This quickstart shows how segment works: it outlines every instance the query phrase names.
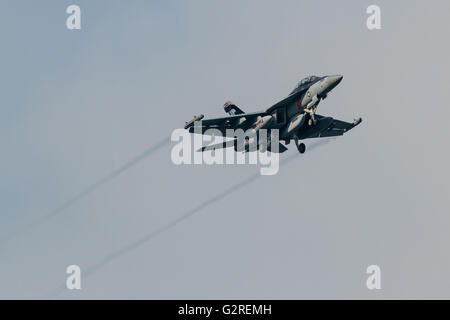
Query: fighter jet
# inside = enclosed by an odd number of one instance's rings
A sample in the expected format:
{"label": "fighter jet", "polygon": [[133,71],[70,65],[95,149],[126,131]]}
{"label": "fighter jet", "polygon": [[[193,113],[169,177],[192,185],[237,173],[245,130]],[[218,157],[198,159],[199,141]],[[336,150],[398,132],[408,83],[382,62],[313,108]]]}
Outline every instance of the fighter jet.
{"label": "fighter jet", "polygon": [[[274,129],[279,129],[279,140],[288,145],[293,139],[299,152],[304,154],[306,147],[302,140],[312,138],[329,137],[342,135],[361,123],[361,118],[355,119],[352,123],[338,120],[328,116],[320,115],[316,113],[319,104],[343,79],[343,75],[311,76],[303,78],[287,97],[261,112],[246,113],[231,102],[225,102],[224,111],[230,115],[226,117],[203,120],[203,115],[198,116],[185,124],[184,128],[193,133],[208,134],[208,129],[216,129],[225,137],[237,138],[232,134],[235,129],[250,130],[254,133],[261,129],[265,129],[269,132]],[[237,151],[236,144],[224,142],[203,147],[198,151],[205,151],[234,146]],[[259,149],[259,142],[245,138],[245,151],[250,150],[249,146],[253,143],[257,144],[255,149]],[[285,152],[288,148],[279,142],[278,152]],[[271,151],[270,145],[266,148]]]}

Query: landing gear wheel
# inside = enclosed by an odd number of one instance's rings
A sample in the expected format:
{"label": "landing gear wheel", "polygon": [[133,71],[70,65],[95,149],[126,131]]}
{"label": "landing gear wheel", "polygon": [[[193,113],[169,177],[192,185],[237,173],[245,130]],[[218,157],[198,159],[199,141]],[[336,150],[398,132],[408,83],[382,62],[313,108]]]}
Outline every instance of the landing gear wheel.
{"label": "landing gear wheel", "polygon": [[306,147],[304,143],[300,143],[297,148],[298,148],[299,153],[302,154],[306,151]]}
{"label": "landing gear wheel", "polygon": [[312,120],[314,119],[309,119],[308,121],[308,125],[311,126],[316,125],[317,124],[317,120],[316,119]]}

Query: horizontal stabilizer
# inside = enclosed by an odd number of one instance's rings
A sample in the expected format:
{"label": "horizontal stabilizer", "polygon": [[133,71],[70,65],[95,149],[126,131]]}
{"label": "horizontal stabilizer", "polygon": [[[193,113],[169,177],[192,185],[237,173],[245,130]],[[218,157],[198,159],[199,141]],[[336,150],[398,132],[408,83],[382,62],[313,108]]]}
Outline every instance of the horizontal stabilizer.
{"label": "horizontal stabilizer", "polygon": [[[280,143],[279,142],[278,149],[278,153],[282,153],[288,150],[288,148],[282,144]],[[272,152],[271,148],[269,145],[268,151]]]}

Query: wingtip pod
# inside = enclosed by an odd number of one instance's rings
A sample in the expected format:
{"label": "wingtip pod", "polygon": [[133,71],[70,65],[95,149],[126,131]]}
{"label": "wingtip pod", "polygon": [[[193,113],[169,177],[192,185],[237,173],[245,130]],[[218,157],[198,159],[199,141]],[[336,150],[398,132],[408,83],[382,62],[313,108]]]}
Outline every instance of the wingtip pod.
{"label": "wingtip pod", "polygon": [[354,120],[354,126],[356,126],[360,124],[362,122],[362,118],[361,117],[359,118]]}
{"label": "wingtip pod", "polygon": [[200,116],[195,116],[193,119],[188,122],[185,122],[185,124],[184,129],[188,129],[190,127],[194,124],[194,122],[202,120],[204,117],[204,115],[202,114],[198,115]]}

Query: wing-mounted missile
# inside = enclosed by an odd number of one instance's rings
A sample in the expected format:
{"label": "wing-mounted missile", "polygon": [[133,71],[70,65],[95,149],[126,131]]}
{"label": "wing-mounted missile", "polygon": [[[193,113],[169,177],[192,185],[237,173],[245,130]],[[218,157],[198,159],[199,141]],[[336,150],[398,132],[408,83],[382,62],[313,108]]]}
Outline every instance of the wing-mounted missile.
{"label": "wing-mounted missile", "polygon": [[353,123],[350,124],[352,125],[347,128],[345,128],[345,132],[350,130],[357,126],[358,125],[362,122],[362,118],[360,117],[361,118],[354,119]]}
{"label": "wing-mounted missile", "polygon": [[351,123],[351,125],[349,127],[345,128],[345,132],[350,130],[357,126],[358,125],[362,122],[362,118],[360,117],[361,118],[354,119],[353,123]]}
{"label": "wing-mounted missile", "polygon": [[269,127],[273,120],[273,116],[269,115],[265,115],[267,116],[258,117],[255,121],[251,127],[253,129],[257,131],[260,129],[263,129]]}
{"label": "wing-mounted missile", "polygon": [[195,117],[191,120],[187,122],[185,122],[184,130],[185,129],[187,129],[193,126],[194,122],[199,121],[201,121],[204,117],[203,113],[198,116],[193,116]]}
{"label": "wing-mounted missile", "polygon": [[353,125],[354,127],[358,125],[362,122],[362,118],[361,117],[357,119],[354,119]]}
{"label": "wing-mounted missile", "polygon": [[[261,129],[265,129],[269,127],[273,120],[273,116],[269,115],[264,116],[259,116],[252,125],[246,132],[250,135],[244,137],[244,141],[243,145],[239,145],[239,139],[235,149],[237,151],[245,151],[245,152],[258,150],[261,143],[258,131]],[[270,137],[266,138],[270,141]],[[264,142],[268,144],[268,141]]]}

